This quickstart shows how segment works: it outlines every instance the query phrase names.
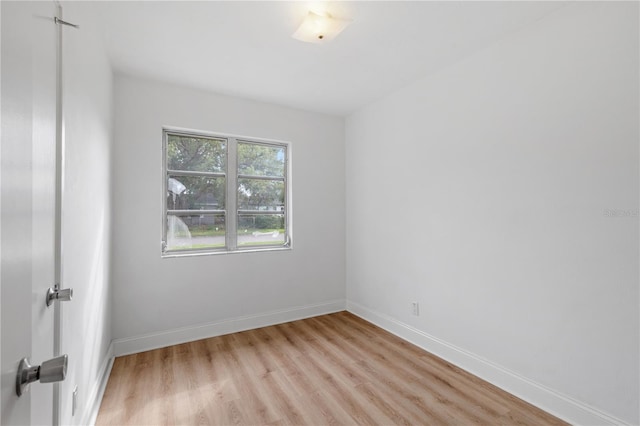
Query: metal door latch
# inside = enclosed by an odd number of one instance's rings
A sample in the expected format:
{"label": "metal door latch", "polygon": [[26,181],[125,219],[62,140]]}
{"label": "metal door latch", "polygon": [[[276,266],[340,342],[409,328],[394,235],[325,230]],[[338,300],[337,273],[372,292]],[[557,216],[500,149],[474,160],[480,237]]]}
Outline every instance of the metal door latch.
{"label": "metal door latch", "polygon": [[28,358],[23,358],[20,362],[16,378],[16,393],[19,397],[28,390],[29,384],[38,380],[42,383],[49,383],[63,381],[66,376],[68,360],[67,354],[54,358],[44,362],[38,366],[30,366]]}
{"label": "metal door latch", "polygon": [[63,301],[71,301],[73,296],[73,288],[65,289],[60,289],[58,284],[52,288],[48,288],[46,295],[46,304],[48,308],[52,304],[54,300]]}

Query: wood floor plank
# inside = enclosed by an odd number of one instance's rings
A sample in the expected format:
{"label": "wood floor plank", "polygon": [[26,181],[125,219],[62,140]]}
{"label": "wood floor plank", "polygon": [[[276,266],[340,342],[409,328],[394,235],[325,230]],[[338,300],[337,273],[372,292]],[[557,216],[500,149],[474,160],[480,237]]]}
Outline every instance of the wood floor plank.
{"label": "wood floor plank", "polygon": [[390,419],[381,412],[378,407],[372,406],[366,403],[364,398],[355,393],[353,386],[349,385],[335,374],[330,367],[329,368],[311,354],[306,357],[299,357],[294,360],[301,368],[304,371],[321,384],[321,387],[326,393],[330,397],[352,417],[356,424],[391,424]]}
{"label": "wood floor plank", "polygon": [[231,334],[122,357],[115,360],[96,423],[102,425],[437,425],[566,425],[562,421],[455,366],[347,312],[332,314],[244,332]]}
{"label": "wood floor plank", "polygon": [[454,404],[464,411],[469,423],[478,424],[484,424],[492,418],[505,414],[508,410],[506,406],[498,404],[466,385],[460,385],[457,376],[442,374],[442,370],[437,370],[414,360],[417,359],[409,353],[377,338],[364,339],[363,334],[349,328],[339,329],[335,328],[334,333],[344,333],[347,344],[366,349],[369,354],[381,364],[388,364],[393,373],[393,377],[401,377],[407,383],[428,383],[428,388],[423,389],[436,394],[441,402],[448,404]]}
{"label": "wood floor plank", "polygon": [[400,378],[405,385],[414,387],[421,383],[428,383],[428,387],[423,388],[422,392],[428,392],[435,395],[439,405],[446,407],[456,405],[459,417],[464,419],[466,424],[486,424],[490,417],[483,412],[489,407],[468,403],[464,397],[464,390],[453,387],[446,379],[431,372],[413,363],[410,357],[399,356],[385,348],[375,337],[365,338],[366,335],[344,329],[335,328],[333,332],[343,335],[345,344],[351,345],[355,348],[361,348],[367,352],[374,365],[383,367],[391,373],[393,378]]}

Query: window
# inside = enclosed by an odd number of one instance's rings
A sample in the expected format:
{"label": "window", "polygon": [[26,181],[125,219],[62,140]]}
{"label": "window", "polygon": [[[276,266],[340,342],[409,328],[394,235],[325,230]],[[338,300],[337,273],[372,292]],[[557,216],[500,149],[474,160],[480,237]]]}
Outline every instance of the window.
{"label": "window", "polygon": [[285,248],[290,247],[290,217],[288,205],[288,144],[279,142],[267,142],[227,136],[216,136],[169,130],[165,129],[163,149],[164,188],[163,231],[163,255],[226,252],[249,250]]}

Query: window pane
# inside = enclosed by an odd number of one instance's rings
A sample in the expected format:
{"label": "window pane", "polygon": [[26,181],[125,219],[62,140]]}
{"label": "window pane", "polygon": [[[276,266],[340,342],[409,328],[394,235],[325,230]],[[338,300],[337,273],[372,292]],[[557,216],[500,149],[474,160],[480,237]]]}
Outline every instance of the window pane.
{"label": "window pane", "polygon": [[238,209],[243,210],[283,211],[284,211],[284,182],[280,181],[276,181],[252,179],[238,179]]}
{"label": "window pane", "polygon": [[226,179],[222,177],[217,178],[194,176],[169,176],[167,183],[167,210],[224,210],[225,206],[225,183]]}
{"label": "window pane", "polygon": [[225,172],[226,168],[226,141],[222,139],[214,139],[183,136],[168,134],[167,153],[167,166],[169,170],[178,170],[208,172]]}
{"label": "window pane", "polygon": [[225,247],[225,219],[224,215],[195,215],[185,216],[167,215],[167,230],[166,237],[167,250],[186,250],[195,249],[218,248]]}
{"label": "window pane", "polygon": [[284,231],[284,215],[276,215],[267,214],[263,215],[239,215],[238,220],[238,229],[237,236],[238,246],[265,245],[283,245],[285,236]]}
{"label": "window pane", "polygon": [[238,174],[257,176],[261,176],[284,177],[285,173],[285,147],[268,146],[248,143],[238,142]]}

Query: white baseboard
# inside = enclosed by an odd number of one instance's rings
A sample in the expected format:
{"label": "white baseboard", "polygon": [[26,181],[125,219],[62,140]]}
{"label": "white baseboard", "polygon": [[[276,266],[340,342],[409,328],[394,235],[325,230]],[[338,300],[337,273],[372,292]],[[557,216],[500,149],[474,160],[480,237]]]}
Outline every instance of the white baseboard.
{"label": "white baseboard", "polygon": [[346,310],[437,356],[538,407],[557,417],[575,425],[626,425],[627,423],[565,395],[539,384],[492,362],[425,333],[396,319],[348,300]]}
{"label": "white baseboard", "polygon": [[94,385],[87,400],[87,403],[84,414],[81,418],[81,425],[95,425],[101,404],[107,384],[113,364],[113,343],[111,343],[107,351],[107,353],[98,374],[98,380]]}
{"label": "white baseboard", "polygon": [[181,328],[127,338],[117,339],[112,342],[114,355],[118,356],[141,352],[226,334],[258,328],[341,311],[345,311],[345,300],[341,299],[317,304],[296,307],[249,316],[233,318],[216,322]]}

